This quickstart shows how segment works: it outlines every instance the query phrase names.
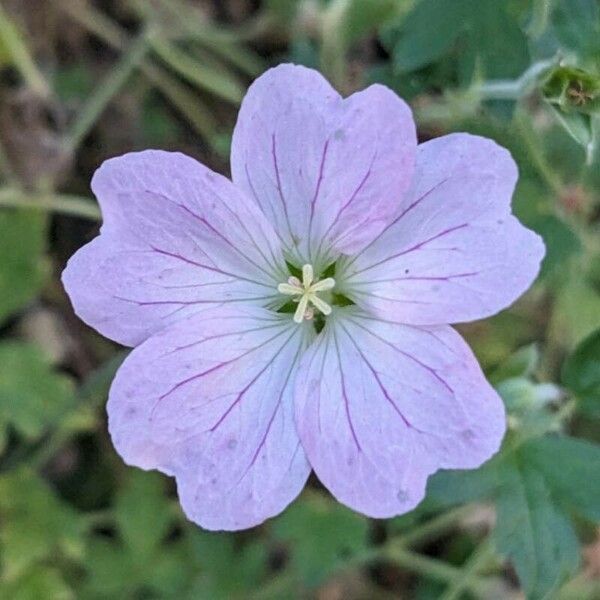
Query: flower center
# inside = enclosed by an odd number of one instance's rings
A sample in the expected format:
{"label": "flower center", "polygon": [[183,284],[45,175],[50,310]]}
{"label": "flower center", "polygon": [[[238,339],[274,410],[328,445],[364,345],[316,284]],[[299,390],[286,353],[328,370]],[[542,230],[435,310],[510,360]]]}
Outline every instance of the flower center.
{"label": "flower center", "polygon": [[325,315],[329,315],[332,310],[331,306],[326,302],[317,296],[318,293],[330,290],[335,286],[335,280],[329,277],[319,281],[314,281],[314,273],[312,265],[306,263],[302,268],[302,282],[297,277],[291,276],[286,283],[279,284],[277,289],[282,294],[292,296],[298,304],[293,318],[295,322],[300,323],[305,319],[309,320],[313,318],[315,308]]}

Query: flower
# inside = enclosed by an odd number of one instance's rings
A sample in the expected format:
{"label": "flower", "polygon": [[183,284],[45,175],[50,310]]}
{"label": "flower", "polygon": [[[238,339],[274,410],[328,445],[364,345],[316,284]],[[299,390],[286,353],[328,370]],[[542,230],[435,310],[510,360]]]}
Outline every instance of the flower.
{"label": "flower", "polygon": [[424,497],[427,478],[438,469],[475,468],[498,451],[505,429],[504,408],[463,339],[447,324],[484,318],[510,305],[535,279],[544,250],[541,240],[510,215],[510,203],[518,172],[508,152],[488,139],[465,134],[449,135],[418,145],[410,109],[391,90],[376,84],[343,100],[316,71],[284,64],[256,79],[243,100],[232,142],[232,182],[183,154],[154,151],[132,153],[104,162],[91,182],[105,217],[101,235],[72,256],[62,278],[78,316],[105,336],[134,348],[115,377],[108,400],[109,428],[116,449],[128,464],[176,476],[180,500],[188,518],[208,529],[236,530],[253,526],[282,511],[301,491],[312,469],[340,502],[371,517],[389,517],[412,510]]}

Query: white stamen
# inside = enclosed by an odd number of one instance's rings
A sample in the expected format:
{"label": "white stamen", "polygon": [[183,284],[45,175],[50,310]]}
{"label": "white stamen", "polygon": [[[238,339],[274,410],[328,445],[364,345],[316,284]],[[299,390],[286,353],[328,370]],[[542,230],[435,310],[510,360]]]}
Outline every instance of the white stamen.
{"label": "white stamen", "polygon": [[332,278],[327,278],[320,281],[314,281],[314,271],[312,265],[306,263],[302,269],[302,283],[298,278],[293,276],[289,277],[287,283],[280,283],[277,288],[280,293],[285,295],[294,296],[293,301],[299,302],[293,317],[295,322],[300,323],[304,320],[311,320],[314,316],[314,308],[318,309],[322,314],[327,315],[331,314],[332,310],[331,306],[317,295],[316,293],[331,290],[335,285],[335,280]]}
{"label": "white stamen", "polygon": [[303,276],[302,283],[305,289],[310,287],[314,279],[314,273],[312,265],[306,263],[302,268],[302,272]]}

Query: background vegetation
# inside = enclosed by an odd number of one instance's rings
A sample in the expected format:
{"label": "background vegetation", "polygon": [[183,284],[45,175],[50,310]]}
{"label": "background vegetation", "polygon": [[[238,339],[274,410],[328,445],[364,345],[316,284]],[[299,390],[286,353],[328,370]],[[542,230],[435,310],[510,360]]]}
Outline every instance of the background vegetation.
{"label": "background vegetation", "polygon": [[[600,13],[597,0],[26,0],[0,1],[0,598],[24,600],[101,599],[371,598],[600,599],[600,427]],[[371,521],[336,504],[316,480],[283,515],[251,531],[234,534],[209,534],[184,521],[170,479],[124,466],[107,436],[104,408],[108,385],[125,352],[77,320],[58,280],[67,258],[97,233],[100,216],[88,186],[93,171],[106,157],[151,146],[183,151],[228,174],[228,147],[238,105],[249,82],[268,67],[286,60],[318,67],[346,94],[373,81],[384,82],[409,101],[415,113],[421,140],[458,130],[486,135],[511,149],[521,171],[513,208],[521,220],[544,237],[548,251],[538,283],[514,307],[491,319],[460,328],[508,406],[510,431],[500,455],[476,472],[442,472],[431,479],[426,501],[412,514],[386,521]]]}

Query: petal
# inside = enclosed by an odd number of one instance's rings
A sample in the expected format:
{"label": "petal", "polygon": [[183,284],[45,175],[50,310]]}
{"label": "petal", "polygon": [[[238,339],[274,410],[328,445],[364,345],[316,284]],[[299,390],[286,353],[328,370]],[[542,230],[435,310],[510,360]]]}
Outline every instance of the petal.
{"label": "petal", "polygon": [[408,188],[413,170],[416,142],[415,128],[409,107],[390,90],[380,85],[374,85],[345,99],[341,98],[318,72],[303,67],[286,64],[269,70],[252,84],[242,104],[232,142],[231,166],[234,183],[252,196],[277,229],[289,253],[299,262],[324,263],[342,253],[355,252],[373,239],[398,212],[400,200]]}
{"label": "petal", "polygon": [[310,334],[310,328],[297,326],[288,317],[258,308],[241,308],[230,305],[204,311],[177,323],[157,334],[132,351],[117,374],[111,389],[108,403],[109,429],[116,449],[127,463],[146,469],[157,469],[176,477],[181,503],[189,518],[205,528],[232,530],[251,527],[280,512],[295,498],[305,484],[310,469],[299,441],[293,418],[292,383],[299,355]]}
{"label": "petal", "polygon": [[300,365],[295,392],[296,420],[301,440],[310,462],[317,475],[339,501],[360,512],[373,517],[385,518],[410,511],[424,498],[427,476],[441,468],[475,468],[493,455],[499,448],[505,429],[504,409],[501,400],[485,379],[473,354],[459,335],[449,326],[417,327],[375,320],[355,310],[347,309],[327,325],[322,336],[304,355]]}
{"label": "petal", "polygon": [[341,264],[336,277],[339,287],[365,308],[393,321],[417,324],[437,324],[470,321],[491,315],[508,306],[527,290],[537,275],[545,251],[540,236],[522,226],[510,213],[510,202],[517,176],[516,166],[509,153],[490,140],[466,134],[453,134],[419,145],[415,181],[399,217],[366,249]]}
{"label": "petal", "polygon": [[127,345],[135,345],[173,321],[216,304],[245,301],[264,303],[276,296],[276,285],[286,277],[280,267],[285,266],[276,237],[270,225],[256,207],[225,178],[214,173],[193,159],[181,154],[146,150],[106,161],[94,176],[92,187],[102,207],[104,222],[101,235],[72,257],[63,275],[63,282],[78,315],[87,323],[108,337]]}

